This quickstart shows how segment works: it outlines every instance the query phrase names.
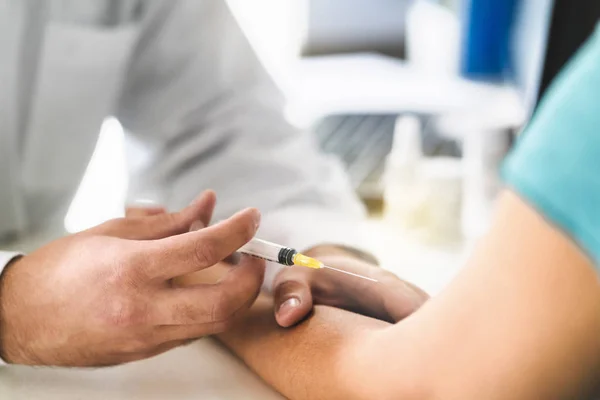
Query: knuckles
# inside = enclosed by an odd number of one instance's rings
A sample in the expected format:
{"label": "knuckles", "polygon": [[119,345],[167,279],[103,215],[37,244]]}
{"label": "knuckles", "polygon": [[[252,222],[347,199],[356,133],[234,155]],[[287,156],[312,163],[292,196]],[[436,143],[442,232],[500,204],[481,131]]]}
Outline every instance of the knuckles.
{"label": "knuckles", "polygon": [[210,316],[211,322],[218,328],[222,331],[229,329],[233,323],[233,318],[236,312],[239,308],[235,303],[226,293],[227,292],[222,291],[215,300],[212,304]]}
{"label": "knuckles", "polygon": [[128,278],[128,268],[126,263],[120,262],[117,261],[109,267],[109,271],[106,275],[106,279],[105,284],[112,288],[118,288],[123,287]]}
{"label": "knuckles", "polygon": [[204,238],[198,242],[195,247],[195,255],[196,261],[199,265],[204,266],[208,266],[218,262],[217,249],[218,244],[213,239],[209,238]]}
{"label": "knuckles", "polygon": [[229,295],[223,291],[206,292],[196,293],[195,296],[172,306],[171,311],[171,321],[176,324],[187,325],[199,325],[210,326],[210,333],[217,333],[225,330],[231,327],[234,322],[234,318],[238,311],[242,308],[243,304],[239,304]]}
{"label": "knuckles", "polygon": [[150,290],[137,283],[138,278],[134,277],[130,271],[131,269],[127,263],[117,263],[111,267],[111,271],[106,278],[105,285],[106,295],[107,299],[105,308],[104,319],[110,326],[119,327],[124,327],[140,325],[146,322],[147,316],[148,306],[141,298],[144,290]]}
{"label": "knuckles", "polygon": [[221,321],[227,320],[230,316],[230,309],[229,302],[226,296],[221,292],[217,296],[212,303],[210,315],[211,322],[217,323]]}
{"label": "knuckles", "polygon": [[179,304],[174,307],[173,313],[175,317],[174,319],[177,323],[182,324],[186,324],[203,323],[206,318],[206,315],[203,315],[200,309],[194,304]]}
{"label": "knuckles", "polygon": [[104,318],[105,322],[110,326],[119,328],[124,327],[138,326],[144,323],[146,319],[145,311],[134,301],[130,299],[120,298],[117,297],[107,302],[107,306],[105,307]]}

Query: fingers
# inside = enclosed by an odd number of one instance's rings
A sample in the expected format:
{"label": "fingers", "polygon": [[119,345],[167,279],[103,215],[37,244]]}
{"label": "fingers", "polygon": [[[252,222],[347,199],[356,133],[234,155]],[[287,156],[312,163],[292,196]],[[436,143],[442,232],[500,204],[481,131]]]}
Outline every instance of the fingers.
{"label": "fingers", "polygon": [[216,197],[214,191],[205,191],[187,207],[178,212],[158,214],[149,218],[145,218],[138,220],[138,225],[140,225],[136,231],[140,231],[135,239],[142,240],[146,240],[159,239],[188,232],[192,224],[197,221],[201,221],[207,225],[210,221],[216,202]]}
{"label": "fingers", "polygon": [[129,207],[126,213],[127,218],[112,220],[93,229],[89,232],[105,234],[131,240],[154,240],[163,238],[188,232],[191,225],[198,221],[208,224],[212,215],[216,201],[216,197],[213,191],[205,191],[187,207],[178,212],[170,213],[162,212],[160,207],[145,209],[138,207]]}
{"label": "fingers", "polygon": [[309,314],[314,304],[328,305],[390,322],[396,322],[415,312],[429,297],[421,290],[413,285],[403,281],[393,274],[353,258],[345,257],[325,257],[321,260],[332,266],[362,275],[377,278],[377,283],[341,274],[335,271],[327,270],[313,270],[292,267],[283,270],[276,278],[274,284],[274,307],[275,317],[279,325],[283,327],[289,327],[299,322]]}
{"label": "fingers", "polygon": [[159,206],[150,205],[148,206],[128,206],[125,210],[125,214],[126,218],[130,218],[150,216],[161,214],[163,214],[167,212],[166,208]]}
{"label": "fingers", "polygon": [[382,289],[381,297],[388,316],[387,320],[390,322],[397,322],[407,317],[419,309],[429,298],[428,294],[416,286],[403,280],[397,279],[396,281],[386,285]]}
{"label": "fingers", "polygon": [[216,194],[211,190],[204,192],[201,196],[192,203],[192,207],[196,208],[197,213],[195,214],[196,220],[190,224],[189,230],[198,230],[203,228],[209,226],[211,221],[214,210],[216,203]]}
{"label": "fingers", "polygon": [[254,237],[260,221],[260,213],[255,209],[247,209],[236,214],[230,218],[210,227],[197,231],[170,237],[152,242],[150,247],[146,246],[146,273],[149,278],[159,278],[165,280],[207,268],[224,259],[242,246]]}
{"label": "fingers", "polygon": [[200,285],[183,288],[168,288],[158,296],[151,318],[156,325],[169,326],[174,329],[165,328],[163,340],[182,340],[221,332],[227,328],[237,316],[249,308],[259,294],[264,275],[264,262],[250,257],[245,257],[239,264],[232,268],[218,283],[210,285]]}
{"label": "fingers", "polygon": [[291,279],[276,283],[274,294],[274,305],[275,317],[278,324],[283,327],[289,327],[301,321],[311,312],[313,305],[311,290],[309,281],[305,279]]}

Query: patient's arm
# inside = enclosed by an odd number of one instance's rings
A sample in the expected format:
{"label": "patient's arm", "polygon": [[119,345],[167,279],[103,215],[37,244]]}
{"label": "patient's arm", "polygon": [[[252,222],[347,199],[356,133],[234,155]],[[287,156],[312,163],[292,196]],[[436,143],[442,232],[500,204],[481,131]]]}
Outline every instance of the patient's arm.
{"label": "patient's arm", "polygon": [[261,376],[287,397],[295,399],[344,398],[415,399],[443,398],[448,399],[555,399],[586,398],[594,389],[600,369],[600,284],[591,263],[569,239],[542,219],[537,213],[513,194],[505,193],[500,201],[498,213],[491,231],[482,241],[465,268],[446,290],[402,322],[392,325],[337,309],[318,306],[310,319],[294,328],[286,330],[278,328],[273,318],[269,299],[263,297],[238,328],[218,337]]}
{"label": "patient's arm", "polygon": [[344,398],[348,399],[352,398],[354,383],[347,381],[344,375],[345,368],[337,364],[347,359],[348,350],[361,345],[361,335],[390,327],[390,324],[339,309],[323,306],[315,306],[313,315],[304,322],[293,328],[282,328],[278,326],[273,315],[273,307],[271,299],[263,296],[258,299],[250,313],[246,315],[239,328],[220,335],[220,339],[264,379],[283,394],[292,399]]}

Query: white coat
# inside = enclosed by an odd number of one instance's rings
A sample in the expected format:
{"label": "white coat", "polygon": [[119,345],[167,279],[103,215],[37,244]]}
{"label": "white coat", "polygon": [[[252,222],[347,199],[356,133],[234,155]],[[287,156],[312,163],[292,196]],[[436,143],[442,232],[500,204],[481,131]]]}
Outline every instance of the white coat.
{"label": "white coat", "polygon": [[129,198],[148,197],[173,209],[181,208],[204,189],[215,189],[219,198],[215,219],[221,219],[244,207],[257,206],[263,213],[261,234],[264,238],[301,248],[324,242],[355,244],[355,219],[363,213],[338,164],[319,153],[310,136],[294,130],[282,117],[283,100],[256,57],[223,0],[0,0],[0,239],[0,269],[19,249],[9,240],[61,222],[93,152],[102,120],[109,115],[116,116],[129,134],[151,150],[152,160],[140,173],[132,177]]}

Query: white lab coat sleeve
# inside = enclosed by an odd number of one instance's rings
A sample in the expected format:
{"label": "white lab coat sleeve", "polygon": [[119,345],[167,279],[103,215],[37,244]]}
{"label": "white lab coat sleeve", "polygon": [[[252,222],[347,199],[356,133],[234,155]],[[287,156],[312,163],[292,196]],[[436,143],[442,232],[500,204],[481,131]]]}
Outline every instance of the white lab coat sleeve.
{"label": "white lab coat sleeve", "polygon": [[338,162],[320,153],[311,135],[296,130],[287,123],[283,115],[283,98],[257,58],[225,2],[213,0],[182,0],[165,2],[150,14],[146,21],[131,63],[117,117],[126,129],[152,151],[152,157],[143,172],[130,178],[130,200],[136,197],[150,197],[174,209],[182,208],[204,189],[213,188],[217,193],[218,198],[215,220],[222,219],[243,208],[251,206],[259,208],[263,215],[260,234],[265,238],[301,249],[324,243],[337,243],[356,247],[365,242],[360,224],[365,214]]}
{"label": "white lab coat sleeve", "polygon": [[[22,254],[14,252],[12,252],[0,251],[0,276],[1,276],[6,266],[12,261],[16,258],[22,255]],[[6,364],[2,358],[0,358],[0,366],[2,366]]]}

